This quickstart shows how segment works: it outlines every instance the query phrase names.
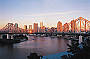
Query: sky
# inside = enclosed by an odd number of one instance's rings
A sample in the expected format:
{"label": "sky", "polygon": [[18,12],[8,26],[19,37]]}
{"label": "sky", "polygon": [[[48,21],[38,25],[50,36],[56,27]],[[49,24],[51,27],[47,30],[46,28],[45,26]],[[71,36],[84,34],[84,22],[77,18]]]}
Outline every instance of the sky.
{"label": "sky", "polygon": [[37,23],[43,22],[45,26],[52,27],[52,26],[55,27],[57,26],[57,22],[60,21],[64,24],[64,23],[69,22],[74,19],[79,18],[77,17],[82,17],[88,20],[90,20],[90,0],[0,0],[0,28],[4,27],[7,23],[11,22],[12,23],[18,23],[19,25],[19,27],[23,28],[25,24],[26,25],[34,25],[32,24],[36,22]]}

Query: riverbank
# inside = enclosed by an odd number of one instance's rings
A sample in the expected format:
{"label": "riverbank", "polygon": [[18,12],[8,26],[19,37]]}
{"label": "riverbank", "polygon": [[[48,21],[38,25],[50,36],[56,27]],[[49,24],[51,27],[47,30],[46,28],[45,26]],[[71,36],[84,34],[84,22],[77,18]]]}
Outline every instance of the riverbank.
{"label": "riverbank", "polygon": [[26,36],[20,35],[19,35],[12,36],[15,38],[11,39],[6,39],[4,35],[3,39],[0,39],[0,43],[3,44],[11,44],[18,43],[28,40],[28,37]]}

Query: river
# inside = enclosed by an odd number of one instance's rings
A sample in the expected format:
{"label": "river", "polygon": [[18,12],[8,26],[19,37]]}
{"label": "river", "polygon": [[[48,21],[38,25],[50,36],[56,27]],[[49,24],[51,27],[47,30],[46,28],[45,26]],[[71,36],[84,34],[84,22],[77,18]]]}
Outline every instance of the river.
{"label": "river", "polygon": [[67,50],[67,44],[70,42],[67,40],[62,39],[64,38],[58,38],[54,37],[56,38],[46,37],[40,37],[30,36],[28,40],[20,43],[18,43],[11,45],[4,45],[0,44],[0,59],[27,59],[27,56],[30,55],[31,52],[35,52],[39,54],[40,55],[47,56],[47,55],[56,53],[63,52]]}

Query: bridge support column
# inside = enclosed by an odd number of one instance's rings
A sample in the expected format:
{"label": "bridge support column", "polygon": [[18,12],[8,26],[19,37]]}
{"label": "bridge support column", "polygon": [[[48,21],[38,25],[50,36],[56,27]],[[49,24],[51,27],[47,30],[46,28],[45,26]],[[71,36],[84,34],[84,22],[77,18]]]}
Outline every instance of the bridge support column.
{"label": "bridge support column", "polygon": [[79,39],[79,44],[81,44],[82,40],[82,36],[80,34]]}
{"label": "bridge support column", "polygon": [[7,39],[13,39],[13,35],[7,34]]}
{"label": "bridge support column", "polygon": [[3,35],[0,35],[0,39],[3,39]]}
{"label": "bridge support column", "polygon": [[14,39],[12,34],[10,39]]}
{"label": "bridge support column", "polygon": [[7,39],[10,39],[10,37],[8,33],[7,35]]}

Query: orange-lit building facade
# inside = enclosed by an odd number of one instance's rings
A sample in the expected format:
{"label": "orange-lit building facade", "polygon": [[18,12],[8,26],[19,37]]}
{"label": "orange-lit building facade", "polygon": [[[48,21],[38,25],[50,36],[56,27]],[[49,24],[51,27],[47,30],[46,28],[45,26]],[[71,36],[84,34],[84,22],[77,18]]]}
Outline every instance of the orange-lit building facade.
{"label": "orange-lit building facade", "polygon": [[45,32],[45,26],[42,27],[42,32]]}
{"label": "orange-lit building facade", "polygon": [[40,22],[40,31],[38,32],[43,32],[43,22]]}
{"label": "orange-lit building facade", "polygon": [[40,27],[42,30],[43,24],[43,22],[40,22]]}
{"label": "orange-lit building facade", "polygon": [[63,27],[63,32],[69,32],[69,27],[68,23],[65,23]]}
{"label": "orange-lit building facade", "polygon": [[27,25],[24,25],[24,32],[27,32]]}
{"label": "orange-lit building facade", "polygon": [[24,25],[24,29],[27,30],[27,25]]}
{"label": "orange-lit building facade", "polygon": [[76,32],[76,24],[75,20],[72,20],[71,23],[71,32]]}
{"label": "orange-lit building facade", "polygon": [[34,30],[33,28],[34,33],[37,32],[38,32],[38,23],[34,23]]}
{"label": "orange-lit building facade", "polygon": [[29,33],[32,33],[32,25],[29,25]]}
{"label": "orange-lit building facade", "polygon": [[62,23],[59,21],[57,24],[57,32],[62,32]]}

